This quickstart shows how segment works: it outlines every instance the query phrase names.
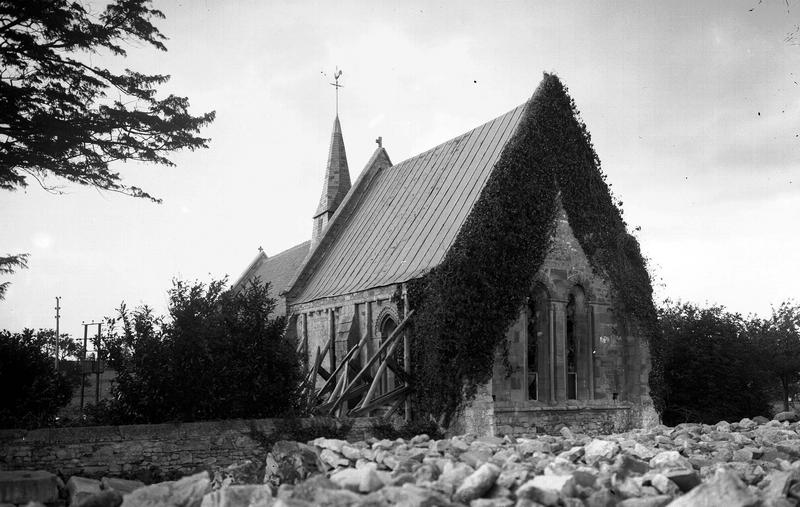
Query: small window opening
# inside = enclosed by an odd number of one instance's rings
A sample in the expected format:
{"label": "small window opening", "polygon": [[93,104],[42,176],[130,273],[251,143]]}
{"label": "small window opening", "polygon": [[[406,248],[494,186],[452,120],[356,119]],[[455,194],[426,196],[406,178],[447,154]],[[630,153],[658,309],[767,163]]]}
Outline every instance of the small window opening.
{"label": "small window opening", "polygon": [[577,347],[576,324],[576,302],[574,294],[570,294],[566,309],[567,345],[567,399],[577,399],[577,387],[578,383],[577,364]]}

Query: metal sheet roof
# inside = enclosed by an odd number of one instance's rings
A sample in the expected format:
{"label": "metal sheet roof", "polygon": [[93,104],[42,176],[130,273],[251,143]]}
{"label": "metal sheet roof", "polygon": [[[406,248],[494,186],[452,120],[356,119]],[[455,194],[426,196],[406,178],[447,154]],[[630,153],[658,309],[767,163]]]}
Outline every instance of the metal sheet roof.
{"label": "metal sheet roof", "polygon": [[348,223],[339,225],[336,236],[314,264],[314,272],[292,289],[296,294],[290,303],[302,303],[325,297],[345,294],[406,281],[420,276],[441,262],[481,192],[494,166],[520,120],[526,103],[487,123],[421,154],[379,172],[364,189],[357,209],[344,218]]}
{"label": "metal sheet roof", "polygon": [[281,294],[293,279],[309,251],[311,242],[307,241],[267,258],[262,254],[239,279],[234,285],[234,289],[238,289],[245,283],[257,277],[263,282],[270,282],[270,296],[279,300],[275,310],[276,314],[282,315],[286,312]]}

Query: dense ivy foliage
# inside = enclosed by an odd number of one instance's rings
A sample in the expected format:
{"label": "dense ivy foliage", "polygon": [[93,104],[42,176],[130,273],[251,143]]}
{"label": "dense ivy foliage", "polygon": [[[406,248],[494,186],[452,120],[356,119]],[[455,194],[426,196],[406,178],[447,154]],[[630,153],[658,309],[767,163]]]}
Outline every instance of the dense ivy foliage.
{"label": "dense ivy foliage", "polygon": [[409,283],[410,302],[416,313],[413,319],[412,363],[414,367],[416,408],[425,416],[431,416],[447,427],[466,401],[474,396],[478,386],[491,378],[495,353],[508,327],[514,320],[536,274],[550,249],[559,199],[567,213],[576,235],[596,271],[610,280],[620,315],[627,313],[634,316],[639,324],[655,330],[655,313],[652,302],[650,280],[636,240],[627,234],[624,221],[610,194],[588,134],[566,89],[555,75],[546,75],[530,101],[515,134],[509,142],[468,218],[442,263],[424,277]]}

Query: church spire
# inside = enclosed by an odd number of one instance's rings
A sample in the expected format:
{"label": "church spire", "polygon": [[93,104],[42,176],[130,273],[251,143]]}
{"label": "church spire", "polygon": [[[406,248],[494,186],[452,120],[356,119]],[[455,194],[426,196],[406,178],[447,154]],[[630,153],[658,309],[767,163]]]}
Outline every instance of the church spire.
{"label": "church spire", "polygon": [[349,171],[340,122],[338,115],[338,91],[343,86],[338,83],[342,73],[337,67],[334,77],[335,82],[330,84],[334,86],[336,91],[336,114],[333,127],[325,176],[321,197],[316,211],[313,217],[312,246],[317,242],[329,220],[345,197],[351,186]]}
{"label": "church spire", "polygon": [[318,207],[314,215],[314,219],[325,213],[333,214],[351,187],[349,171],[339,118],[336,116],[334,122],[324,183]]}

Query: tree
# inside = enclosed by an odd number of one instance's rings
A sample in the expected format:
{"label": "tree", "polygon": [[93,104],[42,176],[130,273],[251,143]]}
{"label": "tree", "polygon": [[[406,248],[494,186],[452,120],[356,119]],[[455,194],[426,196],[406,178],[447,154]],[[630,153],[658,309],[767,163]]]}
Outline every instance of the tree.
{"label": "tree", "polygon": [[48,176],[56,176],[72,182],[158,201],[142,189],[124,184],[119,174],[110,168],[111,162],[131,160],[173,165],[166,155],[178,149],[207,147],[208,140],[197,136],[199,129],[213,121],[214,112],[193,116],[189,113],[188,99],[172,95],[158,99],[156,87],[165,83],[170,76],[144,74],[129,70],[119,73],[94,63],[89,56],[105,52],[118,57],[127,56],[123,44],[142,43],[163,51],[165,38],[150,21],[163,18],[162,12],[149,8],[149,0],[114,0],[99,16],[93,15],[80,3],[67,0],[0,0],[0,188],[10,190],[26,186],[30,177],[51,191],[54,187],[45,183]]}
{"label": "tree", "polygon": [[[144,74],[126,69],[120,73],[94,63],[90,56],[106,53],[119,57],[127,56],[122,44],[141,43],[165,52],[164,36],[150,21],[164,17],[160,11],[149,8],[149,0],[115,0],[98,15],[91,14],[81,3],[67,0],[0,0],[0,189],[13,190],[27,186],[30,177],[49,192],[59,192],[58,187],[46,181],[52,176],[68,181],[160,202],[141,188],[127,185],[111,167],[113,162],[129,160],[174,165],[166,156],[175,150],[205,148],[209,140],[198,136],[200,128],[214,121],[214,112],[191,116],[187,98],[170,95],[164,98],[157,98],[157,86],[168,82],[169,76]],[[0,257],[0,274],[7,275],[26,267],[27,253]],[[9,282],[0,283],[0,301],[4,298]]]}
{"label": "tree", "polygon": [[773,308],[771,318],[765,320],[755,319],[750,323],[751,331],[756,338],[759,348],[759,354],[762,368],[780,382],[784,407],[784,410],[789,410],[789,398],[793,385],[800,380],[800,305],[784,302],[777,309]]}
{"label": "tree", "polygon": [[662,418],[665,424],[672,425],[684,422],[700,422],[712,424],[722,420],[732,421],[769,413],[768,398],[768,381],[760,370],[758,362],[754,360],[759,350],[747,329],[744,319],[740,315],[727,312],[724,307],[716,306],[703,308],[687,303],[668,303],[659,310],[659,324],[662,335],[662,348],[666,397]]}
{"label": "tree", "polygon": [[58,410],[69,402],[74,382],[65,375],[55,371],[53,357],[47,353],[55,334],[53,330],[42,330],[35,332],[29,328],[19,333],[12,333],[8,331],[0,331],[0,383],[3,387],[4,394],[0,399],[0,428],[29,428],[46,426],[53,422]]}
{"label": "tree", "polygon": [[[27,260],[29,256],[28,254],[20,254],[12,255],[11,254],[4,256],[0,256],[0,274],[5,275],[13,274],[18,268],[27,268]],[[8,281],[0,283],[0,300],[5,299],[5,295],[10,283]]]}
{"label": "tree", "polygon": [[169,315],[165,318],[158,317],[146,306],[130,312],[122,305],[119,314],[120,329],[112,329],[113,336],[108,340],[109,365],[119,372],[113,392],[115,399],[108,408],[109,420],[115,422],[158,422],[277,416],[291,412],[297,404],[302,373],[300,358],[294,343],[284,338],[285,318],[273,316],[276,301],[269,296],[269,285],[254,283],[237,293],[225,289],[226,279],[205,283],[175,281],[169,293]]}

